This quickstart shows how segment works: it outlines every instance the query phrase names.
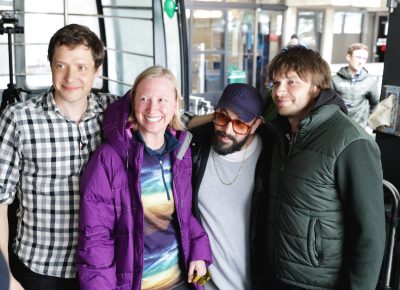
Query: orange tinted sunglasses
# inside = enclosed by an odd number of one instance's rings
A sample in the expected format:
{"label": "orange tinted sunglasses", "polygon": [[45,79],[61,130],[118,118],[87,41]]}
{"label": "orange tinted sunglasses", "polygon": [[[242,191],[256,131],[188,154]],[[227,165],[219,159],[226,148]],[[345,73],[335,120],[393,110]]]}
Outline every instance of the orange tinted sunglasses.
{"label": "orange tinted sunglasses", "polygon": [[213,123],[216,125],[221,126],[225,126],[229,123],[231,122],[232,123],[232,127],[234,132],[240,135],[246,135],[252,127],[255,124],[249,125],[239,119],[232,119],[227,115],[221,112],[216,111],[213,115]]}

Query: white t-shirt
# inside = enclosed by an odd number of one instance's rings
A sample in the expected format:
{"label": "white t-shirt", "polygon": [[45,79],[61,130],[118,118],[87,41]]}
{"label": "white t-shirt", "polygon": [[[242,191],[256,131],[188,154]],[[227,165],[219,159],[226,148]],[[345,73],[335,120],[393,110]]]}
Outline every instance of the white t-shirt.
{"label": "white t-shirt", "polygon": [[[213,279],[205,285],[205,289],[238,290],[245,290],[250,289],[250,249],[249,245],[250,213],[256,163],[262,150],[262,143],[260,137],[256,135],[249,147],[225,156],[218,155],[211,149],[204,176],[199,189],[198,200],[201,221],[209,237],[214,261],[209,270]],[[232,185],[224,185],[220,180],[220,177],[224,183],[229,183],[235,179],[240,169],[240,174]],[[212,156],[214,154],[215,164]]]}

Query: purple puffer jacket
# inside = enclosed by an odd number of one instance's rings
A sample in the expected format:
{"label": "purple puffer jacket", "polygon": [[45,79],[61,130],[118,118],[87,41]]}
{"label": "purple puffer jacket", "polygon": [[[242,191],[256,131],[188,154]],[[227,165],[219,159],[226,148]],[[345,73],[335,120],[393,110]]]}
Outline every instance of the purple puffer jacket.
{"label": "purple puffer jacket", "polygon": [[[143,223],[144,215],[141,201],[140,176],[144,149],[142,144],[132,139],[127,129],[127,122],[130,110],[130,94],[124,97],[110,105],[106,112],[103,125],[106,142],[99,147],[91,158],[81,178],[80,229],[77,258],[77,267],[82,290],[122,289],[137,290],[141,289],[141,282],[143,267]],[[192,168],[191,151],[189,147],[190,140],[188,132],[173,132],[181,144],[171,156],[175,205],[180,229],[181,251],[186,267],[193,260],[204,260],[208,266],[212,262],[211,251],[207,235],[192,213],[192,188],[191,184]]]}

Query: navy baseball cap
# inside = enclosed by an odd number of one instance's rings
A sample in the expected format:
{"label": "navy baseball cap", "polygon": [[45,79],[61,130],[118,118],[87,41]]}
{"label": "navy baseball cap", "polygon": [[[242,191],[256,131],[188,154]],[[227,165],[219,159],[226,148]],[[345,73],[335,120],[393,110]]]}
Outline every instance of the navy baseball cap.
{"label": "navy baseball cap", "polygon": [[247,123],[251,121],[255,118],[260,117],[262,114],[263,100],[257,89],[250,85],[242,83],[235,83],[226,86],[218,103],[215,107],[217,109],[229,109],[234,111],[239,117],[243,121]]}

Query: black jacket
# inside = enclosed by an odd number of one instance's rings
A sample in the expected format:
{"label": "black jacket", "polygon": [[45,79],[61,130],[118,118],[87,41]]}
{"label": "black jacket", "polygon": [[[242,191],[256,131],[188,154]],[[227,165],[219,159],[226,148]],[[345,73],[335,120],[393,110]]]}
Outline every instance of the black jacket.
{"label": "black jacket", "polygon": [[[266,260],[265,251],[265,239],[264,234],[255,230],[261,226],[257,224],[266,222],[266,209],[255,206],[261,204],[266,204],[267,197],[266,193],[268,186],[268,180],[271,156],[274,144],[274,134],[269,125],[262,124],[256,131],[261,138],[263,147],[256,166],[254,182],[255,182],[253,193],[250,220],[250,234],[249,241],[250,249],[251,277],[252,289],[263,289],[260,282],[265,274],[265,270],[263,266]],[[209,123],[194,129],[190,132],[193,134],[192,145],[192,152],[193,168],[192,172],[193,200],[193,209],[195,216],[199,217],[198,202],[198,193],[204,174],[211,146],[214,130],[213,124]]]}
{"label": "black jacket", "polygon": [[300,122],[293,138],[288,141],[286,126],[288,122],[286,117],[279,116],[274,124],[280,133],[271,164],[270,182],[266,231],[268,254],[268,267],[278,280],[287,284],[307,289],[373,290],[376,286],[382,261],[385,244],[385,223],[381,166],[379,149],[375,141],[358,125],[349,117],[344,114],[345,108],[341,99],[331,90],[323,90],[314,107]]}

